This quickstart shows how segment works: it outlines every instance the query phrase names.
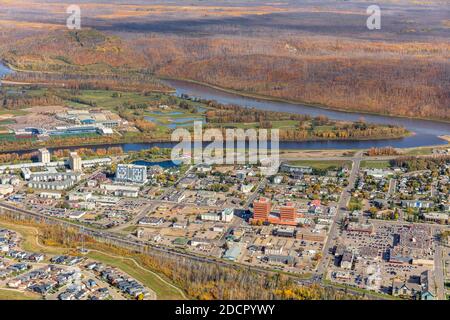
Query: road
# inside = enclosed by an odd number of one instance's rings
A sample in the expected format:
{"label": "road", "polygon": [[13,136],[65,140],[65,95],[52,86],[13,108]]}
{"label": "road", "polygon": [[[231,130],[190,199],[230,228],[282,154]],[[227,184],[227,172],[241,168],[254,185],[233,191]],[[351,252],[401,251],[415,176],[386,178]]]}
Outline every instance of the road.
{"label": "road", "polygon": [[390,196],[394,196],[396,189],[396,185],[397,183],[396,179],[391,178],[389,184],[389,189],[388,193]]}
{"label": "road", "polygon": [[363,151],[358,151],[352,159],[352,168],[349,177],[348,182],[349,182],[342,192],[338,204],[337,211],[334,217],[331,228],[322,252],[322,258],[319,263],[316,269],[316,275],[324,280],[326,277],[326,272],[329,261],[329,253],[335,241],[334,241],[338,234],[340,221],[342,220],[343,214],[350,200],[351,196],[351,191],[354,187],[356,180],[358,176],[360,165],[362,159]]}
{"label": "road", "polygon": [[435,271],[434,269],[436,288],[437,298],[440,300],[445,300],[445,285],[444,281],[443,252],[441,244],[440,245],[437,241],[435,244],[436,248],[435,249]]}
{"label": "road", "polygon": [[267,182],[265,178],[262,178],[260,182],[253,193],[249,196],[246,202],[243,207],[245,208],[243,209],[249,209],[250,206],[260,193],[265,187]]}

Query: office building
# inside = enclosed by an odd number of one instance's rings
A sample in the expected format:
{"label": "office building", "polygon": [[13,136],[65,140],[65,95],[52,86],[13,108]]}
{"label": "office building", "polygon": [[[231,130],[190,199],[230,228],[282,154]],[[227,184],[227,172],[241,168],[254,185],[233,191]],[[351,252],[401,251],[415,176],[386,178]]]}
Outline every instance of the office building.
{"label": "office building", "polygon": [[43,148],[38,150],[38,161],[44,164],[47,164],[51,162],[51,158],[50,153],[47,149]]}
{"label": "office building", "polygon": [[123,182],[142,183],[146,183],[147,181],[147,168],[148,167],[144,166],[129,164],[119,164],[117,168],[116,175],[116,181]]}
{"label": "office building", "polygon": [[296,217],[296,210],[293,204],[294,203],[289,202],[285,204],[287,205],[281,207],[280,210],[280,219],[286,221],[294,221]]}
{"label": "office building", "polygon": [[71,152],[69,156],[69,166],[71,170],[76,171],[82,171],[82,161],[80,156],[75,152]]}
{"label": "office building", "polygon": [[268,218],[269,214],[271,210],[271,204],[268,198],[260,198],[260,199],[253,202],[253,207],[254,211],[253,215],[253,219],[256,220],[266,221]]}

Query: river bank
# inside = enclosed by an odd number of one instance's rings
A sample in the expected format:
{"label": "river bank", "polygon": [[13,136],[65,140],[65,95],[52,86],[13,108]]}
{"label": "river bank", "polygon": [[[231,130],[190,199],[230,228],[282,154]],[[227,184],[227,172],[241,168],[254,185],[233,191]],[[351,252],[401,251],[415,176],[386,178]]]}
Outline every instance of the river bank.
{"label": "river bank", "polygon": [[337,111],[352,114],[357,113],[365,115],[383,116],[387,116],[395,118],[408,119],[412,119],[428,121],[433,121],[445,123],[450,125],[450,120],[435,118],[412,117],[380,113],[366,111],[356,110],[350,110],[324,105],[319,103],[307,102],[277,97],[254,93],[250,93],[222,87],[215,85],[195,80],[183,78],[169,77],[162,76],[158,78],[163,81],[179,81],[186,82],[210,88],[224,92],[254,99],[263,100],[271,102],[280,102],[295,105],[301,104],[305,106],[312,107],[329,111]]}
{"label": "river bank", "polygon": [[[192,97],[197,97],[207,100],[214,100],[223,104],[233,104],[262,110],[293,113],[294,114],[306,114],[314,117],[322,115],[334,120],[350,121],[354,122],[364,118],[367,123],[382,124],[401,126],[414,134],[399,140],[385,140],[383,144],[378,143],[366,144],[363,148],[390,146],[396,148],[409,148],[436,145],[443,145],[448,143],[439,137],[445,135],[450,135],[450,123],[435,121],[367,114],[354,112],[344,112],[328,109],[323,109],[292,102],[276,101],[243,96],[239,93],[233,93],[198,84],[191,81],[188,82],[179,80],[165,80],[167,85],[176,88],[177,95],[187,94]],[[360,142],[349,148],[361,148]]]}
{"label": "river bank", "polygon": [[[89,148],[95,149],[113,147],[121,147],[125,149],[135,149],[135,146],[143,146],[134,151],[151,148],[155,146],[165,148],[171,148],[179,143],[172,141],[169,139],[157,139],[153,140],[143,139],[144,140],[136,139],[130,142],[127,138],[123,141],[119,141],[112,143],[107,143],[100,141],[97,143],[91,141],[85,144],[80,143],[74,144],[68,144],[57,146],[53,143],[41,144],[31,147],[16,147],[5,149],[0,149],[0,154],[11,153],[24,154],[24,153],[37,151],[40,148],[47,148],[50,150],[66,149]],[[328,144],[333,143],[342,144],[346,142],[350,144],[358,142],[381,142],[385,140],[391,141],[393,139],[401,139],[405,136],[401,136],[397,137],[375,137],[356,139],[327,139],[323,138],[300,140],[279,140],[279,148],[282,150],[305,150],[304,146],[308,145],[312,146],[311,150],[322,150],[319,148],[314,148],[313,145]],[[203,141],[203,146],[208,145],[212,141]],[[338,149],[353,149],[344,147],[342,148],[335,148]],[[269,142],[269,148],[271,145],[269,140]],[[366,150],[366,147],[361,148]]]}
{"label": "river bank", "polygon": [[[167,84],[175,89],[175,94],[179,95],[184,93],[193,97],[197,97],[207,100],[214,100],[226,104],[232,104],[264,110],[284,112],[299,114],[307,114],[313,117],[320,115],[324,115],[331,119],[352,122],[358,121],[362,117],[369,123],[385,124],[401,126],[411,133],[407,135],[384,137],[376,136],[353,139],[324,139],[316,138],[292,141],[283,141],[279,148],[301,150],[363,149],[388,147],[401,148],[410,148],[443,145],[449,143],[440,137],[450,135],[450,124],[443,122],[368,114],[322,108],[324,106],[309,106],[281,99],[275,101],[268,97],[263,97],[248,95],[243,97],[242,93],[197,83],[195,81],[167,80]],[[146,146],[156,143],[168,143],[168,140],[157,140],[153,141],[134,139],[132,140],[114,142],[110,145],[125,145],[133,149],[137,146]],[[91,142],[80,145],[65,145],[60,148],[67,148],[84,147],[92,145],[104,147],[104,141],[99,143]],[[29,151],[35,150],[35,148],[15,148],[5,149],[0,152]]]}

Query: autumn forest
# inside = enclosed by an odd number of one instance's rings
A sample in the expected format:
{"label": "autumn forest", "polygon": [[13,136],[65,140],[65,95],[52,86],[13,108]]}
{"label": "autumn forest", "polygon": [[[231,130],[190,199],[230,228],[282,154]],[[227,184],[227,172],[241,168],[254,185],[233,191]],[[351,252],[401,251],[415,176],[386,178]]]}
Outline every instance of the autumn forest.
{"label": "autumn forest", "polygon": [[25,2],[5,3],[22,22],[14,21],[5,13],[0,13],[0,40],[1,59],[21,72],[11,75],[6,79],[12,82],[49,83],[75,88],[126,89],[164,91],[171,89],[157,80],[162,77],[189,79],[249,94],[290,100],[344,110],[445,120],[450,120],[450,45],[448,41],[448,11],[442,9],[438,0],[416,7],[396,5],[386,0],[383,28],[375,33],[365,29],[365,1],[337,5],[326,1],[319,11],[309,0],[279,5],[256,1],[244,11],[237,0],[230,7],[217,0],[217,6],[202,6],[196,2],[183,13],[176,10],[176,5],[154,5],[147,2],[134,6],[116,6],[85,4],[86,25],[81,31],[68,31],[64,26],[64,17],[58,14],[57,5],[44,4],[36,0],[30,4],[30,10],[37,12],[48,9],[49,15],[36,17],[23,12]]}

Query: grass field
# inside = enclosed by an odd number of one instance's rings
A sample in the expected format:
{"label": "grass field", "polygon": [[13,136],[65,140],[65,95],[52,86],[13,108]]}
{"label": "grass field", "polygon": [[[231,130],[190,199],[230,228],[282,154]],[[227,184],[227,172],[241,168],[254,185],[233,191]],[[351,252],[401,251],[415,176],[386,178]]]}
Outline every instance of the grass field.
{"label": "grass field", "polygon": [[299,166],[306,166],[311,167],[314,169],[325,170],[323,169],[339,168],[345,166],[351,166],[351,161],[343,160],[299,160],[295,161],[289,161],[289,164]]}
{"label": "grass field", "polygon": [[361,294],[366,294],[378,297],[382,299],[391,300],[402,300],[401,298],[394,296],[380,293],[360,288],[351,286],[347,286],[347,285],[334,282],[331,281],[327,279],[323,281],[325,282],[323,283],[328,284],[335,286],[333,287],[338,287],[343,289],[347,288],[356,292],[358,292]]}
{"label": "grass field", "polygon": [[4,289],[0,289],[0,300],[41,300],[41,296],[34,294],[30,292],[23,292],[8,290]]}
{"label": "grass field", "polygon": [[23,140],[32,141],[36,141],[36,138],[34,137],[21,139],[16,137],[15,134],[7,133],[5,134],[0,134],[0,141],[10,141],[8,142],[15,141],[19,141]]}
{"label": "grass field", "polygon": [[153,122],[160,126],[166,127],[167,126],[181,126],[190,125],[192,126],[194,121],[204,121],[203,114],[201,113],[193,113],[187,112],[183,110],[176,110],[171,113],[163,113],[145,112],[145,119],[149,121]]}
{"label": "grass field", "polygon": [[365,168],[386,169],[391,167],[390,161],[388,160],[365,160],[361,161],[361,167],[364,168]]}
{"label": "grass field", "polygon": [[156,292],[158,299],[168,300],[183,299],[180,293],[173,287],[169,286],[160,279],[154,274],[138,267],[133,261],[126,259],[122,258],[118,258],[111,256],[98,252],[89,252],[88,257],[118,268],[135,278]]}
{"label": "grass field", "polygon": [[435,148],[427,147],[418,147],[420,148],[405,149],[405,155],[409,155],[413,156],[418,155],[425,155],[432,154],[432,150]]}
{"label": "grass field", "polygon": [[0,227],[9,229],[17,232],[22,236],[21,248],[26,251],[40,252],[46,254],[63,254],[68,253],[69,250],[64,248],[51,247],[47,246],[41,246],[37,241],[37,237],[38,233],[37,229],[32,227],[15,224],[8,222],[0,221]]}
{"label": "grass field", "polygon": [[[156,97],[142,95],[138,93],[132,92],[120,92],[120,95],[114,97],[113,95],[115,91],[97,90],[82,90],[79,95],[74,96],[83,101],[88,101],[96,104],[96,107],[111,109],[122,105],[126,103],[136,104],[149,102],[153,100],[153,101],[157,101]],[[84,105],[78,102],[70,101],[68,104],[74,107],[83,107],[81,106],[89,107],[88,105]]]}
{"label": "grass field", "polygon": [[0,110],[0,115],[6,115],[10,114],[11,115],[18,116],[27,114],[27,112],[23,110],[11,110],[7,109],[5,110]]}
{"label": "grass field", "polygon": [[[87,104],[82,103],[84,102],[95,103],[98,108],[113,109],[124,104],[135,104],[152,103],[153,105],[164,104],[177,104],[181,101],[183,101],[190,105],[201,105],[201,104],[175,97],[158,93],[152,93],[147,95],[136,92],[126,92],[103,90],[82,90],[76,95],[71,95],[72,97],[80,100],[79,102],[68,100],[69,106],[81,108],[91,107]],[[68,91],[61,91],[67,95]],[[166,100],[172,101],[170,103]]]}

